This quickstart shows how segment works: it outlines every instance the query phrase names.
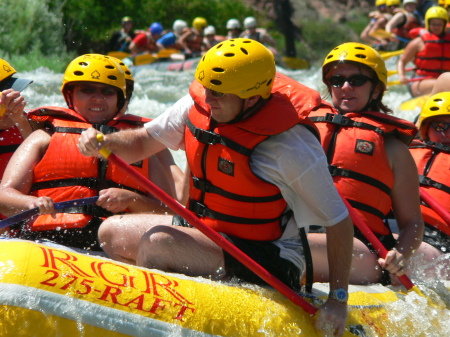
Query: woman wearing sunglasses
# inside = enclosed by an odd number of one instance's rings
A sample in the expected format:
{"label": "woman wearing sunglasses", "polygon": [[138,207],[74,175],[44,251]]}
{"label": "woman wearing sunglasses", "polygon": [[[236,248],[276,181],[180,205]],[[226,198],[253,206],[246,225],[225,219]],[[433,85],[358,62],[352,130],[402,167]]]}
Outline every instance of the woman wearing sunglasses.
{"label": "woman wearing sunglasses", "polygon": [[[450,113],[447,108],[450,104],[450,92],[441,92],[430,97],[423,106],[418,122],[421,140],[415,140],[410,147],[410,151],[418,167],[420,183],[421,187],[436,201],[447,210],[450,211],[450,173],[448,164],[450,157]],[[424,241],[429,243],[443,253],[450,253],[450,224],[448,224],[432,209],[427,205],[423,203],[421,207],[425,223],[424,236]]]}
{"label": "woman wearing sunglasses", "polygon": [[[419,205],[419,185],[416,167],[407,147],[417,131],[413,123],[388,115],[393,112],[381,102],[387,83],[387,73],[384,61],[375,49],[359,43],[345,43],[333,49],[326,57],[322,68],[323,78],[336,110],[334,114],[326,114],[314,113],[310,115],[321,134],[321,141],[326,154],[335,185],[340,192],[356,210],[359,215],[389,251],[386,259],[381,258],[355,226],[354,250],[350,283],[358,284],[381,282],[389,285],[391,275],[400,276],[406,273],[410,259],[415,251],[419,253],[427,252],[425,244],[421,244],[423,233],[423,222]],[[328,279],[324,235],[319,233],[309,234],[313,256],[315,281],[326,282]],[[383,220],[393,210],[397,220],[399,229],[398,235],[394,236]]]}

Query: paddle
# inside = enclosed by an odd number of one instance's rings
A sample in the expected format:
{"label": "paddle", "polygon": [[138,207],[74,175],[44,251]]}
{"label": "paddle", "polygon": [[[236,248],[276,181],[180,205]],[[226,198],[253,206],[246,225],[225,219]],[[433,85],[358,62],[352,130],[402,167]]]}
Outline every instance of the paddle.
{"label": "paddle", "polygon": [[293,57],[282,57],[282,61],[285,63],[288,68],[295,70],[303,69],[307,69],[310,67],[310,63],[307,60],[299,58]]}
{"label": "paddle", "polygon": [[390,52],[383,51],[379,51],[380,54],[383,59],[386,60],[392,57],[400,55],[404,52],[404,49],[399,50]]}
{"label": "paddle", "polygon": [[[30,218],[35,215],[39,214],[39,207],[35,207],[35,208],[25,211],[10,217],[1,221],[0,222],[0,229],[10,226],[19,222]],[[59,210],[64,209],[71,207],[78,206],[82,206],[95,203],[99,196],[95,196],[86,198],[78,199],[55,203],[54,206],[55,210]]]}
{"label": "paddle", "polygon": [[[247,255],[218,233],[207,225],[193,213],[180,204],[151,181],[135,170],[127,163],[122,159],[107,149],[103,148],[99,151],[105,158],[112,162],[120,169],[141,185],[146,191],[152,194],[164,203],[176,213],[181,216],[197,229],[239,261],[274,288],[294,303],[302,308],[306,312],[311,315],[315,315],[318,309],[308,302],[286,285],[280,281]],[[100,143],[103,139],[103,134],[98,134],[97,139]]]}
{"label": "paddle", "polygon": [[[392,76],[398,73],[398,70],[388,70],[388,77],[391,76]],[[417,68],[413,67],[409,67],[411,68],[405,68],[405,72],[408,72],[413,71]]]}
{"label": "paddle", "polygon": [[450,226],[450,213],[428,194],[422,186],[420,189],[420,196],[423,201],[432,209],[445,221],[448,226]]}
{"label": "paddle", "polygon": [[[417,77],[409,79],[408,78],[408,82],[412,82],[424,80],[429,79],[435,78],[430,76],[429,76],[427,77]],[[403,84],[398,80],[394,81],[390,81],[388,82],[388,86]]]}
{"label": "paddle", "polygon": [[402,103],[401,102],[400,109],[403,110],[415,110],[416,108],[420,108],[423,106],[427,99],[429,95],[423,95],[411,99]]}
{"label": "paddle", "polygon": [[121,60],[127,57],[129,57],[132,55],[126,52],[120,51],[111,51],[106,54],[109,56],[111,56],[117,58]]}

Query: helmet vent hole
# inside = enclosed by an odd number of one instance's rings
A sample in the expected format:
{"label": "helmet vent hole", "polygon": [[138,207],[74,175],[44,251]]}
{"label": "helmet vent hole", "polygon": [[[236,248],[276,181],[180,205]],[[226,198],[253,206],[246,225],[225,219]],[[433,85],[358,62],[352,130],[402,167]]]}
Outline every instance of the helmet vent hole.
{"label": "helmet vent hole", "polygon": [[363,59],[366,59],[367,58],[366,55],[360,54],[356,54],[355,57]]}
{"label": "helmet vent hole", "polygon": [[225,53],[224,56],[227,57],[234,57],[235,55],[235,53]]}
{"label": "helmet vent hole", "polygon": [[81,71],[75,71],[74,74],[76,76],[82,76],[85,74]]}
{"label": "helmet vent hole", "polygon": [[248,55],[248,51],[244,48],[240,48],[242,52],[246,55]]}
{"label": "helmet vent hole", "polygon": [[360,50],[365,50],[365,48],[358,46],[354,48]]}
{"label": "helmet vent hole", "polygon": [[109,74],[108,79],[115,81],[117,80],[117,77],[112,75],[110,75]]}
{"label": "helmet vent hole", "polygon": [[209,82],[215,85],[219,85],[217,86],[222,85],[222,82],[220,80],[216,80],[214,79]]}
{"label": "helmet vent hole", "polygon": [[441,98],[437,98],[432,101],[436,102],[440,102],[443,100]]}
{"label": "helmet vent hole", "polygon": [[214,72],[223,73],[226,71],[222,68],[218,68],[216,67],[212,69]]}
{"label": "helmet vent hole", "polygon": [[270,79],[267,83],[266,87],[267,86],[270,86],[272,82],[272,79]]}
{"label": "helmet vent hole", "polygon": [[221,48],[223,45],[223,43],[219,44],[216,48],[217,49]]}
{"label": "helmet vent hole", "polygon": [[84,66],[84,67],[88,66],[88,63],[83,61],[79,63],[80,66]]}
{"label": "helmet vent hole", "polygon": [[111,65],[106,65],[105,68],[108,69],[115,69],[115,67]]}
{"label": "helmet vent hole", "polygon": [[438,111],[439,109],[439,107],[430,107],[430,111]]}

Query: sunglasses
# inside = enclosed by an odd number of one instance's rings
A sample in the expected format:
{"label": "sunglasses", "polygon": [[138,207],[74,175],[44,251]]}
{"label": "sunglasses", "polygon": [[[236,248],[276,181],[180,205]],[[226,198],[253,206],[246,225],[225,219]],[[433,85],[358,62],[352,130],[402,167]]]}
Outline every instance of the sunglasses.
{"label": "sunglasses", "polygon": [[212,96],[218,98],[222,98],[225,94],[226,93],[222,93],[211,89],[208,89],[211,93]]}
{"label": "sunglasses", "polygon": [[332,86],[336,88],[340,88],[347,82],[353,87],[359,87],[363,85],[367,82],[373,82],[373,81],[370,77],[363,75],[359,74],[348,77],[344,77],[339,75],[335,75],[330,77],[329,81]]}
{"label": "sunglasses", "polygon": [[430,125],[435,131],[440,132],[445,132],[449,129],[450,125],[450,122],[438,121],[434,121],[430,123]]}

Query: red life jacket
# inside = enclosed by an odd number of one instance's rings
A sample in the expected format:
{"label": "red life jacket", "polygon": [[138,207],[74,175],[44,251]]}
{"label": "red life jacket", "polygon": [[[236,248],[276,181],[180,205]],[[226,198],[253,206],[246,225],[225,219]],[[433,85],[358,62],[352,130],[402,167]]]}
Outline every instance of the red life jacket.
{"label": "red life jacket", "polygon": [[422,76],[430,76],[436,78],[442,73],[450,70],[450,33],[446,33],[442,36],[438,36],[427,31],[421,31],[420,35],[426,45],[423,50],[417,53],[414,62],[417,67],[416,74]]}
{"label": "red life jacket", "polygon": [[[414,141],[410,146],[410,151],[416,163],[418,169],[421,187],[435,200],[447,210],[450,211],[450,147],[442,144],[427,141],[427,142]],[[422,203],[421,208],[424,220],[428,224],[438,229],[448,235],[450,235],[450,228],[442,218],[426,204]]]}
{"label": "red life jacket", "polygon": [[[131,179],[118,168],[104,160],[82,155],[77,148],[77,142],[81,132],[93,126],[104,133],[110,133],[143,125],[148,119],[132,115],[126,115],[114,119],[106,125],[93,125],[84,120],[81,116],[74,111],[66,108],[52,107],[44,107],[30,112],[29,116],[32,120],[49,122],[53,133],[46,153],[34,169],[34,174],[31,195],[38,196],[50,196],[55,203],[75,199],[97,196],[100,190],[113,187],[123,188],[144,194],[144,189]],[[113,214],[98,206],[92,205],[75,207],[56,214],[56,220],[50,215],[41,215],[31,222],[31,231],[53,230],[57,228],[81,228],[87,225],[93,217],[105,217]],[[148,178],[148,160],[134,164],[134,168]]]}
{"label": "red life jacket", "polygon": [[203,41],[204,36],[196,31],[194,29],[193,33],[194,32],[192,36],[191,36],[186,40],[186,44],[189,49],[193,52],[195,53],[199,53],[202,51]]}
{"label": "red life jacket", "polygon": [[398,36],[407,39],[412,39],[410,32],[413,29],[421,27],[421,22],[419,18],[415,15],[414,14],[405,12],[404,15],[404,19],[405,17],[404,23],[392,29],[392,33],[393,33]]}
{"label": "red life jacket", "polygon": [[324,109],[331,112],[331,107],[324,104],[318,93],[283,75],[277,74],[272,91],[272,96],[262,107],[249,117],[231,124],[219,124],[211,127],[210,108],[205,102],[204,88],[196,81],[191,84],[190,93],[195,102],[189,114],[185,135],[186,153],[191,172],[189,208],[216,231],[251,240],[276,240],[282,235],[282,227],[286,222],[285,216],[291,216],[286,211],[287,203],[283,198],[278,187],[261,179],[252,172],[249,161],[254,148],[269,137],[285,131],[297,124],[304,125],[317,135],[317,131],[314,126],[306,117],[312,109]]}
{"label": "red life jacket", "polygon": [[353,113],[339,114],[335,111],[331,114],[324,114],[320,112],[312,112],[309,117],[314,121],[320,132],[322,145],[326,153],[330,169],[335,185],[340,192],[359,213],[373,232],[383,235],[391,233],[383,221],[393,205],[390,195],[394,182],[394,175],[391,169],[384,146],[385,137],[393,135],[408,145],[417,131],[413,123],[378,112]]}

